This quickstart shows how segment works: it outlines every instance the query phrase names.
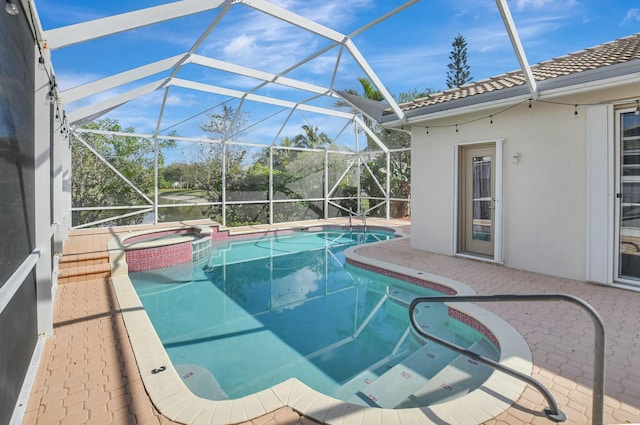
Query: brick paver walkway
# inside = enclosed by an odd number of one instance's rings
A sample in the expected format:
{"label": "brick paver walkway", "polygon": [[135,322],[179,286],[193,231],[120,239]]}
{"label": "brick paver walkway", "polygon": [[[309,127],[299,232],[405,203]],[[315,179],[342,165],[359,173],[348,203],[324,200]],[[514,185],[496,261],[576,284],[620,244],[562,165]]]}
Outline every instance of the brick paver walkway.
{"label": "brick paver walkway", "polygon": [[[163,424],[172,423],[157,412],[145,392],[114,293],[109,279],[96,279],[60,285],[56,296],[54,337],[48,339],[24,420],[24,425],[73,424]],[[410,249],[409,240],[395,240],[383,246],[369,246],[358,249],[359,254],[451,278],[469,284],[480,294],[501,293],[537,293],[560,292],[577,295],[593,305],[604,318],[607,328],[606,423],[640,423],[640,293],[557,278]],[[590,424],[593,345],[593,327],[585,314],[575,306],[559,303],[484,304],[483,306],[506,320],[522,334],[532,349],[534,364],[534,377],[549,387],[568,418],[568,423]],[[543,397],[528,387],[515,405],[488,424],[509,424],[550,423],[540,412],[545,406]],[[107,240],[114,236],[108,230],[76,232],[65,245],[65,252],[73,253],[104,249]],[[288,408],[284,408],[253,421],[252,425],[293,425],[314,423]]]}
{"label": "brick paver walkway", "polygon": [[[430,253],[411,249],[408,240],[395,240],[383,246],[366,246],[357,250],[359,254],[447,277],[468,284],[481,294],[567,293],[582,298],[597,310],[605,322],[607,342],[606,356],[605,409],[605,424],[640,423],[640,293],[631,291],[542,275],[464,259]],[[557,302],[538,303],[493,303],[481,305],[507,321],[521,333],[532,350],[534,367],[533,376],[550,389],[568,419],[567,423],[584,424],[591,423],[594,337],[594,329],[591,321],[585,312],[572,304]],[[493,424],[512,424],[551,423],[540,413],[545,406],[544,398],[528,386],[516,405],[488,423]]]}

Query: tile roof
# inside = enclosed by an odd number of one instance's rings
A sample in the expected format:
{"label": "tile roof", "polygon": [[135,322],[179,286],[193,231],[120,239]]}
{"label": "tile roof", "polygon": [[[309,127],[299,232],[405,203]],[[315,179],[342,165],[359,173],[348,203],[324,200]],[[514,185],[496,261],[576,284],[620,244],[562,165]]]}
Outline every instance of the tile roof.
{"label": "tile roof", "polygon": [[[531,66],[531,70],[536,81],[542,81],[554,78],[596,69],[640,59],[640,33],[632,35],[587,49],[556,58]],[[526,81],[522,70],[517,70],[476,82],[470,83],[461,87],[419,98],[412,102],[399,105],[403,111],[409,111],[427,106],[439,104],[458,99],[517,86],[526,86]]]}

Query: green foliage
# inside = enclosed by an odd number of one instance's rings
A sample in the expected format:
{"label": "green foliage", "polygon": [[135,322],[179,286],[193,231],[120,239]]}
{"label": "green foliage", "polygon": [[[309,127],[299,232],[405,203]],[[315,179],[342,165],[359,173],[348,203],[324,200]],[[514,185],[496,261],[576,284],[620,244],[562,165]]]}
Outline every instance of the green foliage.
{"label": "green foliage", "polygon": [[[71,142],[72,160],[72,206],[77,207],[94,207],[141,205],[147,204],[144,198],[128,185],[84,145],[74,137]],[[80,137],[142,192],[150,196],[154,190],[154,142],[149,139],[143,139],[133,136],[91,133],[82,133]],[[126,211],[100,210],[93,211],[79,211],[74,213],[74,225],[81,224],[104,219]],[[84,128],[95,130],[128,133],[135,133],[132,127],[123,129],[117,120],[103,119],[87,124]],[[160,140],[158,144],[159,150],[158,162],[159,168],[165,163],[161,150],[175,146],[175,140]],[[122,225],[140,223],[143,217],[139,214],[131,217],[122,218],[106,224]]]}
{"label": "green foliage", "polygon": [[305,134],[300,134],[294,137],[291,141],[291,145],[293,146],[305,148],[316,149],[328,147],[332,142],[329,138],[325,133],[318,133],[318,128],[307,125],[303,125],[302,128]]}
{"label": "green foliage", "polygon": [[[411,154],[409,150],[391,153],[389,174],[387,171],[387,160],[385,154],[373,154],[373,152],[380,151],[380,146],[367,134],[367,148],[361,157],[366,163],[369,169],[362,167],[360,186],[361,190],[367,197],[378,198],[384,198],[384,193],[379,186],[386,190],[387,184],[387,179],[390,179],[390,197],[408,199],[411,191]],[[410,134],[406,132],[385,129],[365,117],[365,123],[385,146],[391,150],[411,147],[411,141]],[[374,89],[370,81],[364,78],[357,78],[362,88],[362,94],[353,89],[346,91],[352,94],[357,94],[375,100],[382,100],[380,93]],[[400,93],[396,99],[400,103],[409,102],[432,93],[431,88],[420,91],[414,89],[413,91]],[[395,217],[405,217],[409,215],[408,202],[393,201],[391,215]],[[385,209],[381,207],[369,214],[380,216],[386,215]],[[371,199],[369,203],[375,205],[381,201]]]}
{"label": "green foliage", "polygon": [[[241,191],[245,189],[245,182],[246,172],[243,167],[247,156],[247,150],[243,147],[226,143],[230,141],[238,141],[244,134],[243,128],[248,118],[247,114],[234,109],[224,104],[222,110],[208,114],[208,121],[201,125],[201,129],[209,134],[212,142],[198,144],[191,162],[188,167],[188,175],[193,187],[204,191],[206,199],[210,202],[222,202],[223,166],[225,170],[226,182],[225,190],[229,192]],[[214,205],[206,208],[202,214],[216,221],[222,221],[220,208]],[[227,225],[233,225],[237,222],[247,224],[244,217],[235,217],[232,213],[227,215]]]}
{"label": "green foliage", "polygon": [[448,65],[447,80],[447,87],[450,88],[460,87],[465,84],[472,81],[469,65],[467,63],[467,43],[465,37],[459,34],[452,43],[452,50],[449,57],[450,61]]}

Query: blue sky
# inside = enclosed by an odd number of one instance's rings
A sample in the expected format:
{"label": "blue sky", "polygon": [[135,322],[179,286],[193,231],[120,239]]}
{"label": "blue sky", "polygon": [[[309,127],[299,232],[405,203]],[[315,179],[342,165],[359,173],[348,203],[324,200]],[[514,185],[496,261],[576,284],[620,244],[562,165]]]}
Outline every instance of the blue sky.
{"label": "blue sky", "polygon": [[[392,94],[423,89],[442,90],[446,88],[446,75],[452,41],[457,34],[464,35],[468,43],[468,61],[474,81],[517,69],[518,64],[494,1],[486,0],[435,1],[423,0],[354,38],[357,47]],[[529,61],[532,64],[613,40],[640,31],[640,2],[634,0],[511,0],[509,4]],[[187,51],[219,12],[215,10],[57,50],[51,54],[59,86],[63,90]],[[329,41],[241,5],[234,5],[196,53],[268,72],[278,73],[326,45]],[[403,3],[398,0],[274,0],[272,2],[344,34],[348,34]],[[131,2],[107,0],[36,0],[36,7],[45,30],[165,3],[161,0],[138,0]],[[167,109],[160,128],[171,127],[184,136],[197,137],[203,134],[199,127],[206,117],[200,112],[226,101],[234,108],[239,103],[226,97],[172,88],[169,94]],[[152,132],[156,125],[163,92],[156,92],[113,111],[108,115],[141,132]],[[242,110],[248,113],[247,125],[252,126],[247,140],[258,143],[271,143],[289,112],[276,107],[246,103]],[[188,64],[177,77],[244,90],[257,86],[257,81]],[[333,49],[286,76],[329,87],[339,50]],[[336,137],[345,122],[320,115],[295,113],[279,137],[296,135],[303,123],[316,125],[331,137]],[[335,89],[360,88],[356,77],[365,76],[348,54],[343,54],[334,85]],[[94,98],[65,105],[70,110],[159,79],[164,75],[156,76],[98,95]],[[300,100],[311,96],[271,85],[257,93],[292,100]],[[330,101],[315,101],[318,106],[332,106]]]}

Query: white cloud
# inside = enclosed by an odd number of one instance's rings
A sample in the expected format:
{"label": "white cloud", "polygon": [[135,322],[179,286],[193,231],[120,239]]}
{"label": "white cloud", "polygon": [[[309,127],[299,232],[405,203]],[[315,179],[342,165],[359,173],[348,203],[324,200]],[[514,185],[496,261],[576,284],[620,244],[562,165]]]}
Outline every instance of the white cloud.
{"label": "white cloud", "polygon": [[576,1],[574,0],[565,0],[561,1],[557,0],[516,0],[516,9],[519,10],[530,9],[534,9],[538,10],[541,9],[552,10],[563,9],[575,5]]}
{"label": "white cloud", "polygon": [[243,33],[238,36],[233,38],[226,45],[222,47],[222,53],[227,60],[235,59],[250,58],[255,56],[257,50],[256,37]]}
{"label": "white cloud", "polygon": [[82,73],[74,72],[56,71],[56,81],[61,90],[66,90],[92,82],[104,77],[104,75],[97,74],[92,72]]}
{"label": "white cloud", "polygon": [[[212,34],[202,49],[203,54],[231,61],[258,69],[277,73],[293,65],[332,42],[323,37],[263,13],[250,9],[233,9],[235,15],[228,14],[220,25]],[[274,3],[304,17],[331,28],[339,28],[357,20],[358,14],[372,6],[372,0],[354,0],[347,2],[334,0],[328,1],[319,1],[283,0]],[[331,57],[336,55],[325,55],[315,59],[307,71],[317,74],[331,72],[336,62]]]}
{"label": "white cloud", "polygon": [[42,22],[45,30],[96,19],[106,16],[106,14],[98,12],[90,7],[94,6],[90,3],[79,2],[86,7],[64,4],[60,4],[60,2],[55,0],[40,0],[36,3],[39,16],[43,16],[47,18],[47,22]]}
{"label": "white cloud", "polygon": [[554,31],[559,29],[568,24],[566,17],[558,15],[541,15],[536,17],[520,20],[517,28],[521,39],[530,43],[538,41],[543,42],[547,41],[549,35],[553,34]]}
{"label": "white cloud", "polygon": [[354,21],[355,14],[360,10],[368,8],[371,4],[371,0],[352,0],[348,1],[314,1],[294,2],[305,6],[298,8],[294,5],[292,9],[302,16],[329,27],[338,27]]}
{"label": "white cloud", "polygon": [[[190,106],[195,105],[199,102],[197,102],[195,94],[191,93],[186,95],[170,94],[167,96],[166,103],[167,106]],[[158,95],[163,96],[162,91],[160,92],[156,92],[153,94],[158,93]]]}
{"label": "white cloud", "polygon": [[628,10],[625,17],[622,21],[620,25],[624,25],[634,21],[636,22],[640,22],[640,8],[633,8],[629,10]]}

